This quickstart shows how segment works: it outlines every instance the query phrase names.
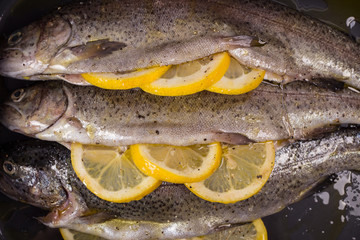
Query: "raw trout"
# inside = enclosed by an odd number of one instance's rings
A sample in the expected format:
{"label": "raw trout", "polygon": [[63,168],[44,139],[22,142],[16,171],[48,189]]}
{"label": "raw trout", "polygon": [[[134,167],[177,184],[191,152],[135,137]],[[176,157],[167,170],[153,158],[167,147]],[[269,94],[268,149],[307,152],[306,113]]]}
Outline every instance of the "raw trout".
{"label": "raw trout", "polygon": [[0,62],[0,73],[5,76],[23,79],[63,79],[73,83],[86,84],[79,74],[86,72],[120,72],[160,65],[173,65],[205,57],[217,52],[227,51],[240,62],[246,66],[267,70],[269,80],[288,81],[299,79],[334,79],[345,82],[353,87],[360,88],[360,46],[348,36],[313,18],[305,16],[294,10],[268,0],[197,0],[158,0],[154,1],[110,0],[95,0],[78,2],[62,8],[38,21],[12,34],[1,51]]}
{"label": "raw trout", "polygon": [[[255,224],[263,224],[261,220],[259,219],[252,223],[242,223],[237,226],[226,228],[222,230],[219,230],[211,234],[206,235],[206,237],[202,236],[198,236],[190,238],[183,238],[177,240],[230,240],[259,239],[259,237],[257,237],[257,231],[261,231],[262,230],[255,229]],[[98,239],[99,237],[80,232],[78,232],[74,230],[67,230],[75,234],[74,239],[91,239],[96,238],[96,240],[104,240],[104,238]],[[267,234],[267,232],[264,233]]]}
{"label": "raw trout", "polygon": [[48,81],[25,89],[19,89],[14,92],[9,100],[0,107],[0,121],[11,130],[41,139],[60,142],[79,142],[85,144],[100,144],[110,146],[130,145],[138,143],[151,143],[175,145],[187,145],[208,143],[216,141],[237,144],[294,138],[303,139],[315,134],[334,130],[338,124],[360,124],[360,95],[347,89],[336,92],[317,87],[305,82],[294,82],[286,85],[282,88],[264,83],[254,91],[240,95],[223,95],[206,92],[197,93],[189,96],[173,97],[161,97],[148,94],[140,90],[122,91],[105,90],[94,87],[82,87],[61,82],[52,82]]}
{"label": "raw trout", "polygon": [[335,132],[317,140],[299,141],[286,145],[276,151],[275,167],[269,179],[260,192],[249,199],[232,204],[213,203],[201,199],[194,195],[183,185],[165,183],[153,192],[140,200],[122,204],[108,202],[95,197],[77,178],[71,167],[69,150],[55,143],[34,141],[23,144],[9,144],[0,149],[0,190],[9,197],[49,210],[49,214],[39,220],[51,227],[64,227],[111,239],[167,239],[180,238],[203,235],[276,213],[288,205],[300,199],[325,176],[347,169],[360,170],[360,129],[352,129]]}

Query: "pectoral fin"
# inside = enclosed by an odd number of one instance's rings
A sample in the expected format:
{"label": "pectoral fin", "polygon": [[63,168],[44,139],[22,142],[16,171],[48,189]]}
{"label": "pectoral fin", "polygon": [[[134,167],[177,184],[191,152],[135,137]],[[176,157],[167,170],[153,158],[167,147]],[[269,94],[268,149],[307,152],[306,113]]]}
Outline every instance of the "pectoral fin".
{"label": "pectoral fin", "polygon": [[111,54],[115,51],[121,50],[127,46],[125,43],[119,42],[110,41],[107,39],[100,40],[88,42],[86,44],[64,49],[63,51],[62,51],[53,58],[48,69],[43,73],[58,73],[63,72],[68,65],[79,61],[94,58],[101,58],[107,56]]}
{"label": "pectoral fin", "polygon": [[79,58],[79,60],[97,57],[103,57],[109,55],[113,52],[116,51],[121,50],[127,46],[125,43],[119,42],[110,41],[107,39],[102,39],[104,40],[100,40],[89,42],[88,42],[84,45],[82,45],[70,48],[70,49],[72,53],[73,54]]}
{"label": "pectoral fin", "polygon": [[241,134],[237,133],[218,132],[214,134],[213,138],[215,141],[225,143],[237,145],[244,145],[249,144],[255,142],[253,141],[247,137]]}

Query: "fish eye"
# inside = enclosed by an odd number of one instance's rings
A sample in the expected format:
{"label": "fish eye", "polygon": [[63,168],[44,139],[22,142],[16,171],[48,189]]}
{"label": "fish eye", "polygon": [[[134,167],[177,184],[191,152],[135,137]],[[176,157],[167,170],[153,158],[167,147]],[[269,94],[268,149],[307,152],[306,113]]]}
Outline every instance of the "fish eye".
{"label": "fish eye", "polygon": [[23,89],[18,89],[14,91],[11,95],[11,99],[15,102],[19,102],[24,98],[25,94],[25,90]]}
{"label": "fish eye", "polygon": [[20,42],[22,38],[22,34],[19,30],[18,32],[16,32],[10,35],[10,37],[8,39],[8,44],[10,45],[14,45]]}
{"label": "fish eye", "polygon": [[5,161],[3,164],[3,168],[4,172],[8,174],[9,175],[14,175],[15,173],[15,169],[16,171],[14,164],[8,161]]}

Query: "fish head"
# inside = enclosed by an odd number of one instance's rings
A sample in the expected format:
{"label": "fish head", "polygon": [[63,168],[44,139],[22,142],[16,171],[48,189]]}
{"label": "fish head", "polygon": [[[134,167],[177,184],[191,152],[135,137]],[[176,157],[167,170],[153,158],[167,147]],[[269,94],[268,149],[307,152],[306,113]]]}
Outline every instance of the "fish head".
{"label": "fish head", "polygon": [[61,48],[65,44],[67,43],[71,35],[71,27],[70,23],[66,21],[59,16],[56,16],[51,19],[47,18],[29,25],[11,34],[5,42],[1,44],[0,57],[0,74],[7,77],[22,79],[27,79],[34,75],[39,75],[48,67],[51,60]]}
{"label": "fish head", "polygon": [[45,130],[56,122],[65,112],[67,108],[67,97],[60,83],[55,82],[48,84],[39,84],[26,88],[16,89],[11,95],[8,100],[3,103],[0,107],[0,122],[5,126],[11,130],[17,132],[30,136],[34,136],[36,134]]}
{"label": "fish head", "polygon": [[45,209],[52,209],[62,204],[67,198],[67,192],[59,179],[59,175],[56,171],[56,160],[49,154],[43,153],[43,150],[40,146],[30,147],[34,145],[34,140],[32,140],[33,143],[28,145],[24,144],[10,144],[0,147],[0,192],[13,199]]}

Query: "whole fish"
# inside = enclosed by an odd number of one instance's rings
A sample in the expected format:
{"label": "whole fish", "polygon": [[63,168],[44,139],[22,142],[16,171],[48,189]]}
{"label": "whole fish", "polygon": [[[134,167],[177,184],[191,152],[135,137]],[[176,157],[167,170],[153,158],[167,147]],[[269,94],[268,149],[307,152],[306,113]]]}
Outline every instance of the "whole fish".
{"label": "whole fish", "polygon": [[250,142],[261,142],[269,140],[296,139],[303,139],[322,132],[332,131],[339,124],[360,124],[360,95],[355,92],[346,89],[336,92],[321,88],[305,82],[294,82],[286,85],[282,88],[268,84],[263,84],[254,91],[240,95],[223,95],[207,92],[202,92],[188,96],[174,97],[161,97],[148,94],[140,90],[122,91],[105,90],[90,86],[84,87],[68,84],[64,82],[52,82],[48,81],[25,89],[19,89],[12,93],[11,98],[0,107],[0,121],[11,130],[41,139],[60,142],[79,142],[85,144],[100,144],[110,146],[130,145],[138,143],[150,143],[176,145],[180,146],[184,145],[201,144],[217,141],[235,144],[246,144]]}
{"label": "whole fish", "polygon": [[[222,230],[219,230],[213,233],[206,235],[206,237],[202,236],[198,236],[190,238],[186,238],[176,239],[179,240],[202,240],[200,239],[207,240],[229,240],[250,239],[255,239],[257,233],[254,228],[257,227],[252,223],[242,223],[238,226],[234,225],[233,227],[226,228]],[[73,233],[77,235],[81,240],[80,236],[84,239],[91,239],[95,238],[98,240],[104,240],[104,238],[99,239],[99,237],[84,233],[78,232],[74,230],[68,230]],[[265,232],[265,233],[267,237],[267,232]],[[262,222],[258,222],[258,224],[261,223]],[[256,229],[258,231],[262,231],[257,229]]]}
{"label": "whole fish", "polygon": [[120,72],[160,65],[173,65],[201,58],[218,52],[227,51],[240,62],[247,66],[266,70],[268,80],[287,81],[301,79],[334,79],[345,82],[353,87],[360,88],[360,46],[347,35],[311,17],[302,15],[297,11],[268,0],[155,0],[151,1],[113,0],[94,0],[78,2],[64,7],[36,22],[12,34],[0,53],[0,73],[5,76],[23,79],[63,79],[76,84],[86,84],[79,73],[92,72]]}
{"label": "whole fish", "polygon": [[180,238],[203,235],[276,213],[288,205],[300,199],[325,176],[347,169],[360,170],[360,133],[359,129],[339,131],[325,136],[317,140],[299,141],[285,145],[281,148],[277,149],[274,169],[268,181],[259,193],[246,200],[231,204],[212,203],[199,198],[193,194],[183,185],[165,183],[153,192],[140,200],[127,203],[112,203],[99,199],[89,191],[75,175],[70,162],[70,151],[56,143],[34,141],[21,144],[8,144],[0,149],[0,191],[10,197],[51,211],[47,216],[39,219],[45,224],[51,227],[64,227],[111,239],[167,239]]}

